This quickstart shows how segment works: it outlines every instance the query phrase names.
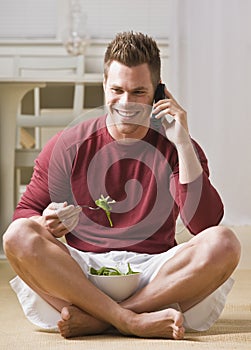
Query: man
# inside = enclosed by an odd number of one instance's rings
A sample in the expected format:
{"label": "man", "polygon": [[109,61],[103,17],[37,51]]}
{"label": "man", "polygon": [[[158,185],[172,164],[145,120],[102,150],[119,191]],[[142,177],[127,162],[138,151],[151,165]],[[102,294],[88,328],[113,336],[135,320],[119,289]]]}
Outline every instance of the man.
{"label": "man", "polygon": [[[112,326],[122,333],[142,337],[157,337],[182,339],[186,328],[201,330],[208,329],[219,317],[232,284],[231,274],[239,262],[240,245],[233,233],[227,228],[218,226],[223,214],[223,207],[220,197],[210,182],[206,158],[200,147],[190,138],[186,113],[165,87],[165,98],[154,103],[155,91],[161,80],[159,51],[155,42],[149,37],[140,33],[129,32],[118,34],[108,47],[105,55],[104,88],[108,111],[107,115],[78,124],[55,136],[45,147],[37,159],[33,177],[15,212],[14,219],[4,236],[4,246],[7,257],[18,276],[12,283],[26,314],[31,321],[45,328],[58,328],[62,336],[69,337],[102,333]],[[136,294],[118,304],[96,288],[86,277],[90,263],[108,266],[122,261],[144,271],[141,284]],[[117,202],[112,207],[111,216],[114,227],[110,227],[105,212],[91,209],[101,194],[107,195]],[[179,214],[185,224],[195,236],[187,243],[177,245],[175,239],[175,223]],[[162,126],[160,133],[151,126],[150,117],[151,111]],[[65,235],[68,245],[57,239]],[[166,115],[172,116],[172,121],[165,119]]]}

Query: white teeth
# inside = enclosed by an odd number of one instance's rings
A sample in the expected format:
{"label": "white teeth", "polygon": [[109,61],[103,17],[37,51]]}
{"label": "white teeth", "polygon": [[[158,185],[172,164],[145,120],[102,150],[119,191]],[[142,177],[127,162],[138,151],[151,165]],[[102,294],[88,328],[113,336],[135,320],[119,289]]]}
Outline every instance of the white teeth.
{"label": "white teeth", "polygon": [[135,116],[137,112],[131,112],[116,110],[119,115],[123,117],[127,118]]}

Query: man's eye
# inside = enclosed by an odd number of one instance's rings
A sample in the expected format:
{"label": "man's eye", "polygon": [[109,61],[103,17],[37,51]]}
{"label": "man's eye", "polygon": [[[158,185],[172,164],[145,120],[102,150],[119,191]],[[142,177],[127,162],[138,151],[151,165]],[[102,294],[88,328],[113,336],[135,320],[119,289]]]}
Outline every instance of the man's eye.
{"label": "man's eye", "polygon": [[145,93],[146,92],[141,90],[138,90],[134,91],[134,94],[137,95],[144,95]]}
{"label": "man's eye", "polygon": [[117,88],[113,88],[111,89],[114,93],[119,94],[121,94],[123,91],[121,89]]}

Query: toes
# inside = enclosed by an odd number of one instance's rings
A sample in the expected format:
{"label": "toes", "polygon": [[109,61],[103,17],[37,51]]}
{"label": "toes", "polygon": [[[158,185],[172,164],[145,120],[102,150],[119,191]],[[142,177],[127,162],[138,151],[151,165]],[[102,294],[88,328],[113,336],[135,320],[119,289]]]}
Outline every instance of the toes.
{"label": "toes", "polygon": [[61,312],[61,315],[62,319],[66,321],[70,319],[71,316],[69,311],[68,307],[64,307]]}
{"label": "toes", "polygon": [[71,316],[69,311],[67,307],[64,307],[61,312],[61,320],[59,320],[57,324],[58,326],[59,331],[62,337],[67,338],[69,335],[69,326],[68,322]]}
{"label": "toes", "polygon": [[179,326],[177,327],[182,327],[183,323],[184,323],[184,319],[182,313],[179,312],[178,311],[174,320],[175,321],[175,325]]}
{"label": "toes", "polygon": [[182,313],[174,309],[167,309],[166,312],[167,312],[167,316],[169,316],[172,320],[173,318],[174,323],[177,327],[181,327],[184,321]]}
{"label": "toes", "polygon": [[179,340],[184,338],[185,331],[184,327],[181,327],[177,330],[173,330],[173,337],[175,340]]}
{"label": "toes", "polygon": [[60,320],[57,325],[58,325],[59,331],[62,337],[66,338],[67,336],[67,331],[65,326],[65,322],[62,320]]}
{"label": "toes", "polygon": [[64,325],[64,321],[63,320],[59,320],[61,321],[58,321],[57,325],[60,331],[62,330],[60,329],[62,329]]}

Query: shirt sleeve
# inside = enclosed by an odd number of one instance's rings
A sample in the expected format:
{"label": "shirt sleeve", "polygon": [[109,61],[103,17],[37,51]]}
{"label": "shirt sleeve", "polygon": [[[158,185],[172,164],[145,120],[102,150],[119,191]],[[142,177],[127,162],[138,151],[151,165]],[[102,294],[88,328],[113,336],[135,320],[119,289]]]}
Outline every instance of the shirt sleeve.
{"label": "shirt sleeve", "polygon": [[192,234],[196,234],[209,227],[214,226],[219,224],[224,214],[224,209],[222,201],[217,191],[211,183],[209,179],[209,171],[207,158],[199,145],[194,140],[193,143],[203,169],[202,174],[193,182],[186,184],[181,184],[179,181],[179,168],[177,163],[175,167],[170,180],[170,191],[179,209],[180,216],[184,224]]}
{"label": "shirt sleeve", "polygon": [[[13,216],[13,220],[20,218],[28,218],[32,216],[38,216],[42,215],[43,210],[55,199],[51,193],[50,188],[50,183],[52,176],[50,176],[51,169],[55,168],[55,163],[53,166],[53,159],[57,158],[53,154],[55,153],[55,149],[57,144],[59,140],[60,133],[52,138],[45,146],[35,161],[34,171],[30,182],[27,187],[25,192],[21,198],[20,202],[18,204]],[[56,176],[55,176],[55,178],[61,178]],[[57,198],[60,200],[62,198]]]}

